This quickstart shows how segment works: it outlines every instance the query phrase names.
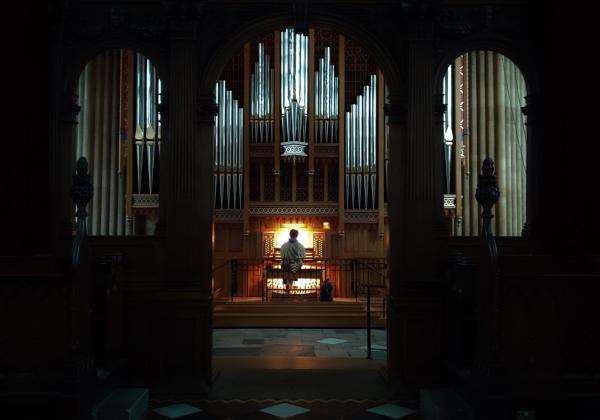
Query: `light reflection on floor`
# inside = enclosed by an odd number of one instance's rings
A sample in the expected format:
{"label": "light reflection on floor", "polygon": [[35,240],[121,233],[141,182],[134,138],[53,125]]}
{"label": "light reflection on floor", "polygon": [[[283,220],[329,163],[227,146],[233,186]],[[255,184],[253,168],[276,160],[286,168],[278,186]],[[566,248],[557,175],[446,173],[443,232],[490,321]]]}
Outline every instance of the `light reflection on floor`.
{"label": "light reflection on floor", "polygon": [[[280,356],[291,357],[295,356],[312,357],[361,358],[367,358],[367,334],[365,329],[320,329],[266,328],[249,328],[245,329],[213,329],[213,356]],[[387,356],[386,337],[386,331],[382,329],[371,330],[372,358],[376,360],[385,360]]]}

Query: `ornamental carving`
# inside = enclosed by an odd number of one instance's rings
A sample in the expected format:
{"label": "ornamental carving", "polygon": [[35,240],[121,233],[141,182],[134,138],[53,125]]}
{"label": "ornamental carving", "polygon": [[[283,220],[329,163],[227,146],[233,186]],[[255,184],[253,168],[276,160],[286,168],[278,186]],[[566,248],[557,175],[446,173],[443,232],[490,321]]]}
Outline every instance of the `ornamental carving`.
{"label": "ornamental carving", "polygon": [[132,208],[159,208],[159,194],[133,194],[133,199]]}
{"label": "ornamental carving", "polygon": [[346,211],[345,216],[345,223],[365,223],[369,224],[378,222],[378,211]]}
{"label": "ornamental carving", "polygon": [[299,206],[251,206],[248,213],[253,216],[274,216],[278,215],[287,216],[337,216],[337,206],[327,207]]}
{"label": "ornamental carving", "polygon": [[215,222],[226,223],[237,223],[243,221],[243,210],[214,210],[214,218]]}

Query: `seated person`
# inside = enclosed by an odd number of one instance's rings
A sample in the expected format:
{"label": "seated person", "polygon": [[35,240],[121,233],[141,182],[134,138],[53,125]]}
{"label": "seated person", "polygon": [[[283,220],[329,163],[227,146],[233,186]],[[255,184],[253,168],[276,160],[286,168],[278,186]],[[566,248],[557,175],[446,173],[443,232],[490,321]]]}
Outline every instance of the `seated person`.
{"label": "seated person", "polygon": [[292,229],[289,234],[290,237],[288,241],[281,246],[281,253],[283,277],[283,281],[288,291],[293,281],[297,280],[302,263],[305,256],[305,247],[297,240],[298,232],[296,229]]}
{"label": "seated person", "polygon": [[329,279],[326,279],[324,283],[321,285],[320,296],[320,300],[323,301],[332,301],[333,299],[333,286]]}

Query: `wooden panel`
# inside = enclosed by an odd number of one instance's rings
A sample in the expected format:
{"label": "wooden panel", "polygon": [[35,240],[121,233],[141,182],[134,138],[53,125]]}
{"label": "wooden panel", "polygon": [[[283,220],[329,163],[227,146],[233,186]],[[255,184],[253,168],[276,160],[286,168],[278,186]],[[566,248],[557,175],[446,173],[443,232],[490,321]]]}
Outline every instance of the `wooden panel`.
{"label": "wooden panel", "polygon": [[336,258],[356,258],[360,257],[371,258],[386,258],[386,251],[384,247],[384,241],[378,237],[376,224],[346,224],[345,229],[344,247],[341,253],[335,255]]}

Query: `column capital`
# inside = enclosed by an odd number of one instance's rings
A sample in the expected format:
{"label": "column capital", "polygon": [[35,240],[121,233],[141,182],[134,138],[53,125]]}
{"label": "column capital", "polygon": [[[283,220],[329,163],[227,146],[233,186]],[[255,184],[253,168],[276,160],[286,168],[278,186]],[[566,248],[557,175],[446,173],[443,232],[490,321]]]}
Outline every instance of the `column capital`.
{"label": "column capital", "polygon": [[408,109],[406,102],[403,98],[389,96],[387,102],[384,106],[384,112],[388,119],[388,124],[392,125],[395,124],[405,125],[407,121]]}
{"label": "column capital", "polygon": [[197,39],[199,22],[205,7],[205,1],[192,1],[186,0],[182,1],[168,0],[164,2],[169,18],[169,28],[172,41],[193,41]]}
{"label": "column capital", "polygon": [[444,119],[444,115],[447,110],[447,104],[444,103],[444,94],[433,94],[433,107],[434,123],[440,127],[443,123]]}
{"label": "column capital", "polygon": [[161,94],[161,99],[159,104],[157,104],[157,109],[160,114],[160,119],[161,125],[165,126],[165,127],[169,125],[169,113],[170,109],[169,102],[169,95],[163,86],[163,90]]}
{"label": "column capital", "polygon": [[196,111],[198,120],[198,124],[214,124],[214,118],[218,111],[218,107],[215,101],[214,93],[199,93],[197,98]]}
{"label": "column capital", "polygon": [[78,103],[79,96],[72,92],[64,92],[61,101],[61,118],[63,122],[67,123],[71,123],[75,124],[78,123],[78,116],[81,108]]}
{"label": "column capital", "polygon": [[534,95],[530,94],[525,96],[526,105],[520,108],[522,112],[527,118],[527,124],[531,124],[535,123],[538,119],[538,115],[540,110],[539,102],[535,99],[538,98]]}

